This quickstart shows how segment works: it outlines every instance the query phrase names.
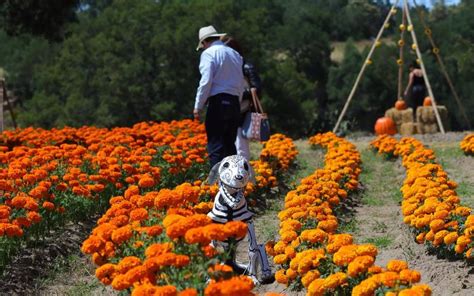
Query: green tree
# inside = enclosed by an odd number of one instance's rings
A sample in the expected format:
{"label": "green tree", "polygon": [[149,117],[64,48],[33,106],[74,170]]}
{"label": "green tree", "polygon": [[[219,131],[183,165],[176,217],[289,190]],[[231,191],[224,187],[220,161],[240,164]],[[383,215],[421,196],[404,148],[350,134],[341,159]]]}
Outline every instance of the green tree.
{"label": "green tree", "polygon": [[[323,122],[317,115],[318,99],[324,98],[329,60],[329,44],[326,32],[313,29],[324,23],[325,15],[317,13],[317,7],[305,0],[304,24],[298,23],[298,18],[288,12],[283,4],[270,0],[257,3],[209,0],[188,2],[176,1],[157,2],[149,0],[130,1],[116,0],[100,9],[100,13],[92,14],[85,9],[79,16],[79,22],[69,26],[70,32],[55,60],[36,71],[34,79],[37,90],[20,118],[24,124],[29,124],[46,126],[95,124],[101,126],[127,125],[146,120],[171,120],[190,116],[199,79],[198,64],[200,55],[195,50],[198,28],[210,24],[223,31],[231,34],[244,46],[244,58],[255,64],[264,80],[263,104],[268,105],[274,131],[284,131],[287,127],[294,136],[306,134]],[[55,100],[55,112],[44,111]],[[289,87],[294,85],[298,90]]]}
{"label": "green tree", "polygon": [[[384,115],[385,110],[393,106],[396,100],[398,68],[396,63],[397,57],[397,48],[393,46],[383,45],[377,48],[372,59],[372,64],[368,65],[354,96],[350,104],[344,119],[351,129],[372,130],[376,119]],[[330,68],[329,75],[328,89],[329,101],[328,110],[331,116],[330,122],[334,125],[346,101],[355,82],[357,76],[368,53],[368,47],[361,54],[351,40],[346,45],[344,59],[340,65],[336,65]]]}
{"label": "green tree", "polygon": [[45,37],[51,40],[59,40],[63,39],[65,30],[65,24],[76,20],[76,10],[79,4],[79,0],[5,0],[0,3],[0,23],[7,33],[13,35],[18,35],[24,33],[31,33],[31,34]]}

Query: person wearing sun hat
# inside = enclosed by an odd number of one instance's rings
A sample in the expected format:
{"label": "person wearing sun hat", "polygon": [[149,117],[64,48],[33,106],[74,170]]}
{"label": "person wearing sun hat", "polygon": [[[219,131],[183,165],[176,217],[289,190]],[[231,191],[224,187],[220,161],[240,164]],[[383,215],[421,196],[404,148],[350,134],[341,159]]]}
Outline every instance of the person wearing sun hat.
{"label": "person wearing sun hat", "polygon": [[234,143],[239,125],[240,113],[240,105],[239,100],[245,88],[245,82],[243,74],[243,60],[239,53],[224,44],[220,39],[226,33],[218,33],[216,29],[212,26],[207,26],[200,29],[198,35],[199,40],[197,50],[203,49],[200,59],[199,68],[201,76],[195,99],[193,114],[196,120],[200,120],[200,114],[207,103],[207,109],[205,121],[206,132],[208,141],[207,148],[211,167],[227,156],[237,154],[236,148]]}

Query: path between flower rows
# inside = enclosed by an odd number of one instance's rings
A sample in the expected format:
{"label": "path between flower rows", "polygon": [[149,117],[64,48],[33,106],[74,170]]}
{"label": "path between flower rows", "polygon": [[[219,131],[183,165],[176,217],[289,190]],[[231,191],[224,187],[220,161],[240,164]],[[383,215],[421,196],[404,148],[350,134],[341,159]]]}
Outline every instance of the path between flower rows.
{"label": "path between flower rows", "polygon": [[[303,178],[311,174],[317,169],[321,168],[323,166],[325,151],[323,150],[315,150],[311,149],[307,139],[303,140],[298,140],[294,141],[299,153],[296,160],[297,166],[294,172],[291,172],[288,180],[286,186],[296,187]],[[277,199],[271,201],[271,206],[267,209],[263,215],[258,216],[255,220],[257,236],[260,243],[270,240],[278,241],[277,240],[280,222],[277,216],[279,212],[283,208],[286,191],[284,190],[279,194]],[[307,293],[304,291],[298,292],[290,291],[283,285],[276,282],[274,284],[255,287],[254,292],[259,295],[263,295],[267,292],[276,292],[293,296],[302,296]],[[242,244],[242,248],[240,249],[239,260],[245,260],[247,244]],[[273,271],[275,272],[276,268],[273,263],[272,257],[268,257]]]}
{"label": "path between flower rows", "polygon": [[[422,282],[431,286],[433,290],[433,295],[456,295],[463,296],[474,295],[474,268],[466,266],[465,261],[451,261],[428,254],[425,246],[417,244],[414,240],[413,235],[403,221],[400,204],[402,197],[400,191],[404,178],[405,170],[401,165],[400,161],[387,161],[368,150],[368,141],[360,142],[355,141],[362,157],[363,169],[360,178],[362,184],[365,189],[362,193],[359,205],[355,210],[353,224],[346,226],[353,234],[358,243],[374,243],[380,251],[375,264],[384,265],[391,259],[398,259],[407,261],[410,267],[422,273]],[[472,172],[467,172],[459,167],[455,168],[454,162],[458,163],[465,161],[474,165],[474,160],[464,158],[460,152],[456,161],[451,153],[439,153],[441,162],[451,163],[450,177],[461,184],[467,183],[471,185],[474,177]],[[435,146],[435,151],[444,151],[446,144],[441,143],[438,150]],[[449,145],[451,152],[457,149],[455,142]]]}

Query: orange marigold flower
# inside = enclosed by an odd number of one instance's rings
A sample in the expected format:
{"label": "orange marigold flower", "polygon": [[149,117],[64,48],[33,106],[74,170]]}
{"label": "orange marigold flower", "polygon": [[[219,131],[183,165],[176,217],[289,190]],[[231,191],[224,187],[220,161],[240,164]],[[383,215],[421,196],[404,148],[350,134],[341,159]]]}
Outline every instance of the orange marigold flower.
{"label": "orange marigold flower", "polygon": [[171,243],[157,243],[150,245],[145,251],[145,256],[148,258],[153,257],[166,253],[171,252],[173,248],[173,244]]}
{"label": "orange marigold flower", "polygon": [[130,221],[142,221],[148,218],[148,212],[146,209],[142,208],[137,208],[139,209],[135,209],[130,212]]}
{"label": "orange marigold flower", "polygon": [[228,280],[224,280],[219,282],[214,282],[208,285],[205,290],[204,293],[205,296],[229,296],[236,295],[249,296],[254,294],[251,291],[254,285],[252,280],[245,276],[241,276],[237,277],[234,277]]}
{"label": "orange marigold flower", "polygon": [[198,291],[196,289],[192,288],[187,288],[189,289],[186,289],[178,293],[178,296],[196,296],[198,295]]}
{"label": "orange marigold flower", "polygon": [[229,279],[232,277],[233,271],[232,267],[224,264],[217,264],[208,268],[208,273],[211,278],[216,280],[225,279]]}
{"label": "orange marigold flower", "polygon": [[90,237],[83,242],[81,249],[82,252],[86,254],[94,254],[92,253],[97,252],[105,245],[105,241],[101,238],[97,236],[93,235],[90,236]]}
{"label": "orange marigold flower", "polygon": [[95,272],[96,277],[104,284],[106,285],[110,285],[113,279],[117,274],[116,267],[116,265],[109,263],[107,263],[97,268]]}
{"label": "orange marigold flower", "polygon": [[289,279],[287,275],[286,277],[285,270],[283,269],[279,269],[275,274],[275,278],[278,283],[284,284],[288,284]]}
{"label": "orange marigold flower", "polygon": [[150,284],[143,284],[135,287],[132,292],[131,296],[147,296],[151,295],[168,296],[174,296],[179,295],[175,286],[167,285],[169,286],[158,286]]}
{"label": "orange marigold flower", "polygon": [[125,199],[129,199],[131,196],[135,195],[139,195],[140,191],[138,186],[134,185],[132,185],[128,187],[124,194]]}
{"label": "orange marigold flower", "polygon": [[133,235],[132,229],[130,225],[126,225],[117,229],[112,232],[112,236],[111,237],[113,242],[120,245],[121,244],[130,239]]}
{"label": "orange marigold flower", "polygon": [[207,258],[211,258],[215,257],[218,253],[218,252],[215,248],[210,245],[206,245],[206,246],[201,247],[201,249],[204,254]]}
{"label": "orange marigold flower", "polygon": [[126,281],[127,281],[133,284],[140,281],[141,280],[147,275],[147,271],[146,267],[140,265],[130,269],[125,273]]}
{"label": "orange marigold flower", "polygon": [[140,178],[138,183],[139,187],[144,188],[149,188],[154,186],[155,185],[155,181],[150,175],[146,174]]}
{"label": "orange marigold flower", "polygon": [[113,289],[120,291],[123,290],[130,288],[132,285],[133,284],[127,281],[127,277],[123,274],[117,274],[112,281],[111,285]]}
{"label": "orange marigold flower", "polygon": [[141,264],[141,262],[140,258],[133,256],[126,256],[128,257],[124,257],[117,265],[117,271],[123,274],[127,272],[129,270]]}
{"label": "orange marigold flower", "polygon": [[388,262],[387,267],[387,268],[389,271],[400,272],[405,269],[408,269],[408,265],[405,261],[399,260],[392,260]]}

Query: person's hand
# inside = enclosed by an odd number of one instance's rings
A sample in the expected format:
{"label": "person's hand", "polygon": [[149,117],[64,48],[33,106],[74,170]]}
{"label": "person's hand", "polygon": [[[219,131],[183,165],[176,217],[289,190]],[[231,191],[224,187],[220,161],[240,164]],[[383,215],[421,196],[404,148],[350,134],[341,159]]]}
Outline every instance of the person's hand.
{"label": "person's hand", "polygon": [[193,112],[194,120],[196,120],[200,121],[200,114],[199,109],[194,109]]}

